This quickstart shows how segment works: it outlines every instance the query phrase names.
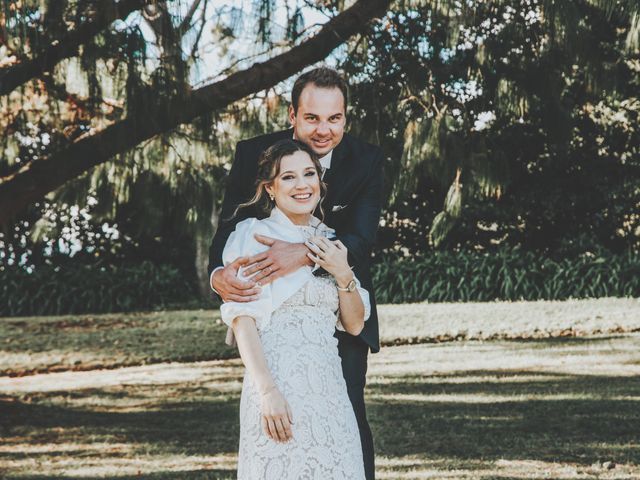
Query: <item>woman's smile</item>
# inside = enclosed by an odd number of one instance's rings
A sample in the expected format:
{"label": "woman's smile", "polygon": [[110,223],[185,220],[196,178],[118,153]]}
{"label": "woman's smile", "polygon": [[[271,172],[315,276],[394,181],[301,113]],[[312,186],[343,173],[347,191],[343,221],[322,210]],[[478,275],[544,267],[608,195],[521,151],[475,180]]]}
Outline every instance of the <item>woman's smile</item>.
{"label": "woman's smile", "polygon": [[297,194],[293,195],[293,198],[297,201],[301,202],[305,202],[312,198],[312,193],[310,192],[306,192],[308,193]]}

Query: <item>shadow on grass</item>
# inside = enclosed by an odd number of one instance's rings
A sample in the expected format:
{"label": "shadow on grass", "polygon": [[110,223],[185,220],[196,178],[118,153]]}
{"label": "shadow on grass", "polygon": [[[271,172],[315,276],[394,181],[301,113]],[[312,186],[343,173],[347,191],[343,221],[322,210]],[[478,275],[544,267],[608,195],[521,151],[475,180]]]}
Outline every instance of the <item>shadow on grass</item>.
{"label": "shadow on grass", "polygon": [[574,463],[589,465],[596,461],[609,460],[619,463],[640,464],[640,380],[638,376],[621,377],[573,375],[526,371],[494,371],[481,370],[427,378],[416,376],[387,377],[384,384],[371,383],[367,389],[372,398],[368,403],[368,414],[376,435],[377,453],[390,457],[408,455],[441,456],[460,459],[523,459]]}
{"label": "shadow on grass", "polygon": [[[128,412],[98,412],[82,408],[73,408],[35,403],[24,403],[19,401],[5,402],[0,401],[0,433],[4,436],[9,436],[17,432],[23,434],[28,432],[36,444],[51,443],[85,443],[90,436],[93,442],[102,441],[137,444],[143,444],[144,451],[149,451],[149,445],[163,454],[208,455],[225,452],[234,454],[237,450],[239,405],[237,400],[220,399],[208,401],[193,401],[175,402],[155,407],[151,410]],[[18,452],[0,452],[0,459],[10,456],[25,457]]]}
{"label": "shadow on grass", "polygon": [[121,475],[111,477],[107,476],[73,476],[57,475],[53,476],[43,475],[21,475],[18,477],[10,477],[22,480],[49,480],[54,478],[58,480],[160,480],[230,480],[236,478],[236,470],[207,469],[201,470],[160,472],[121,476]]}
{"label": "shadow on grass", "polygon": [[579,344],[592,345],[601,343],[605,343],[618,340],[629,336],[629,332],[618,334],[614,334],[602,335],[594,334],[590,336],[559,336],[546,338],[524,337],[519,337],[507,340],[510,342],[527,344],[529,346],[534,346],[538,344],[545,346],[552,346],[572,344]]}
{"label": "shadow on grass", "polygon": [[[374,433],[377,455],[388,457],[416,456],[427,459],[446,459],[449,466],[467,465],[469,470],[479,469],[483,463],[501,460],[536,460],[548,462],[569,462],[587,466],[605,460],[636,465],[640,463],[640,378],[636,376],[591,376],[529,371],[477,370],[447,375],[424,377],[418,375],[384,376],[384,383],[371,382],[367,389],[369,418]],[[68,448],[28,453],[6,449],[0,454],[0,462],[67,456],[74,459],[124,457],[133,460],[138,454],[194,456],[200,455],[235,454],[238,443],[238,395],[229,395],[196,399],[185,390],[184,396],[173,397],[162,403],[150,402],[151,407],[137,406],[135,412],[124,408],[99,411],[101,405],[74,407],[58,402],[62,392],[39,393],[28,402],[16,397],[0,398],[0,436],[7,438],[5,446],[17,443],[34,446],[67,444]],[[111,477],[120,479],[207,478],[234,478],[235,472],[217,468],[211,469]],[[81,449],[95,442],[127,444],[126,451],[112,452]],[[10,477],[35,479],[72,478],[57,475],[21,476]],[[100,399],[101,390],[91,389],[88,397]],[[112,394],[102,392],[106,401],[113,398]]]}

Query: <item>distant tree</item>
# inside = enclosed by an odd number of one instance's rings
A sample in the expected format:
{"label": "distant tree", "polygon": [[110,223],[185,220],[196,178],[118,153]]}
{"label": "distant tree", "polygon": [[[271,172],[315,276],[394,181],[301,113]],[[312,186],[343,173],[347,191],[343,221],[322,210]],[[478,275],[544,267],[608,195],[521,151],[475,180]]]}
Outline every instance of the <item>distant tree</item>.
{"label": "distant tree", "polygon": [[388,183],[392,202],[381,233],[381,247],[424,251],[439,245],[445,247],[493,248],[507,244],[543,250],[569,248],[561,242],[585,243],[585,236],[616,251],[633,245],[640,249],[639,142],[640,3],[634,2],[511,0],[487,2],[397,2],[381,25],[352,45],[341,66],[354,81],[352,129],[389,150]]}
{"label": "distant tree", "polygon": [[[388,156],[387,175],[391,204],[380,234],[384,249],[403,247],[417,252],[437,247],[489,248],[518,243],[533,248],[558,248],[558,243],[578,235],[599,235],[610,246],[630,245],[638,235],[637,165],[640,7],[634,0],[505,0],[486,2],[411,0],[353,2],[347,10],[343,0],[233,2],[220,7],[207,0],[143,1],[72,1],[0,0],[0,220],[8,234],[52,241],[72,205],[89,208],[98,233],[104,220],[133,235],[140,248],[157,260],[183,255],[193,262],[205,288],[206,249],[217,214],[224,176],[237,139],[281,127],[287,102],[273,86],[343,45],[337,60],[351,82],[350,130],[383,146]],[[229,67],[217,72],[203,72],[201,43],[208,30]],[[330,19],[322,28],[302,23],[303,8],[316,10]],[[252,51],[237,52],[232,44],[249,27],[253,35]],[[287,19],[282,26],[273,21],[274,12],[284,5]]]}

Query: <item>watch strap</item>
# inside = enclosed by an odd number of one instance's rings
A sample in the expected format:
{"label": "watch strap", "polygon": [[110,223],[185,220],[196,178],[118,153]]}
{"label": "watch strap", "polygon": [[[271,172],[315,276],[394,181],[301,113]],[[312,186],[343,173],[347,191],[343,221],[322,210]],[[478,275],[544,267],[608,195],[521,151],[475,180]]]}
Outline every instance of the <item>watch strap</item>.
{"label": "watch strap", "polygon": [[348,283],[346,287],[341,287],[337,284],[337,289],[340,291],[351,292],[355,291],[357,286],[355,279],[356,278],[352,278],[352,280]]}

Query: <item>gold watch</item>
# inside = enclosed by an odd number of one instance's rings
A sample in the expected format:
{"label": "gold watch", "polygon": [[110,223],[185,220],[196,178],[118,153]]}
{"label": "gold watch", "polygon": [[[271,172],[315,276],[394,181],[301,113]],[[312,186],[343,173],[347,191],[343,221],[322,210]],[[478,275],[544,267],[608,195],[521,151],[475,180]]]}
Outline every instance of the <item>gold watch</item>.
{"label": "gold watch", "polygon": [[336,288],[340,291],[350,292],[354,292],[356,289],[357,284],[356,283],[355,278],[351,278],[353,279],[348,283],[346,287],[340,287],[338,284]]}

